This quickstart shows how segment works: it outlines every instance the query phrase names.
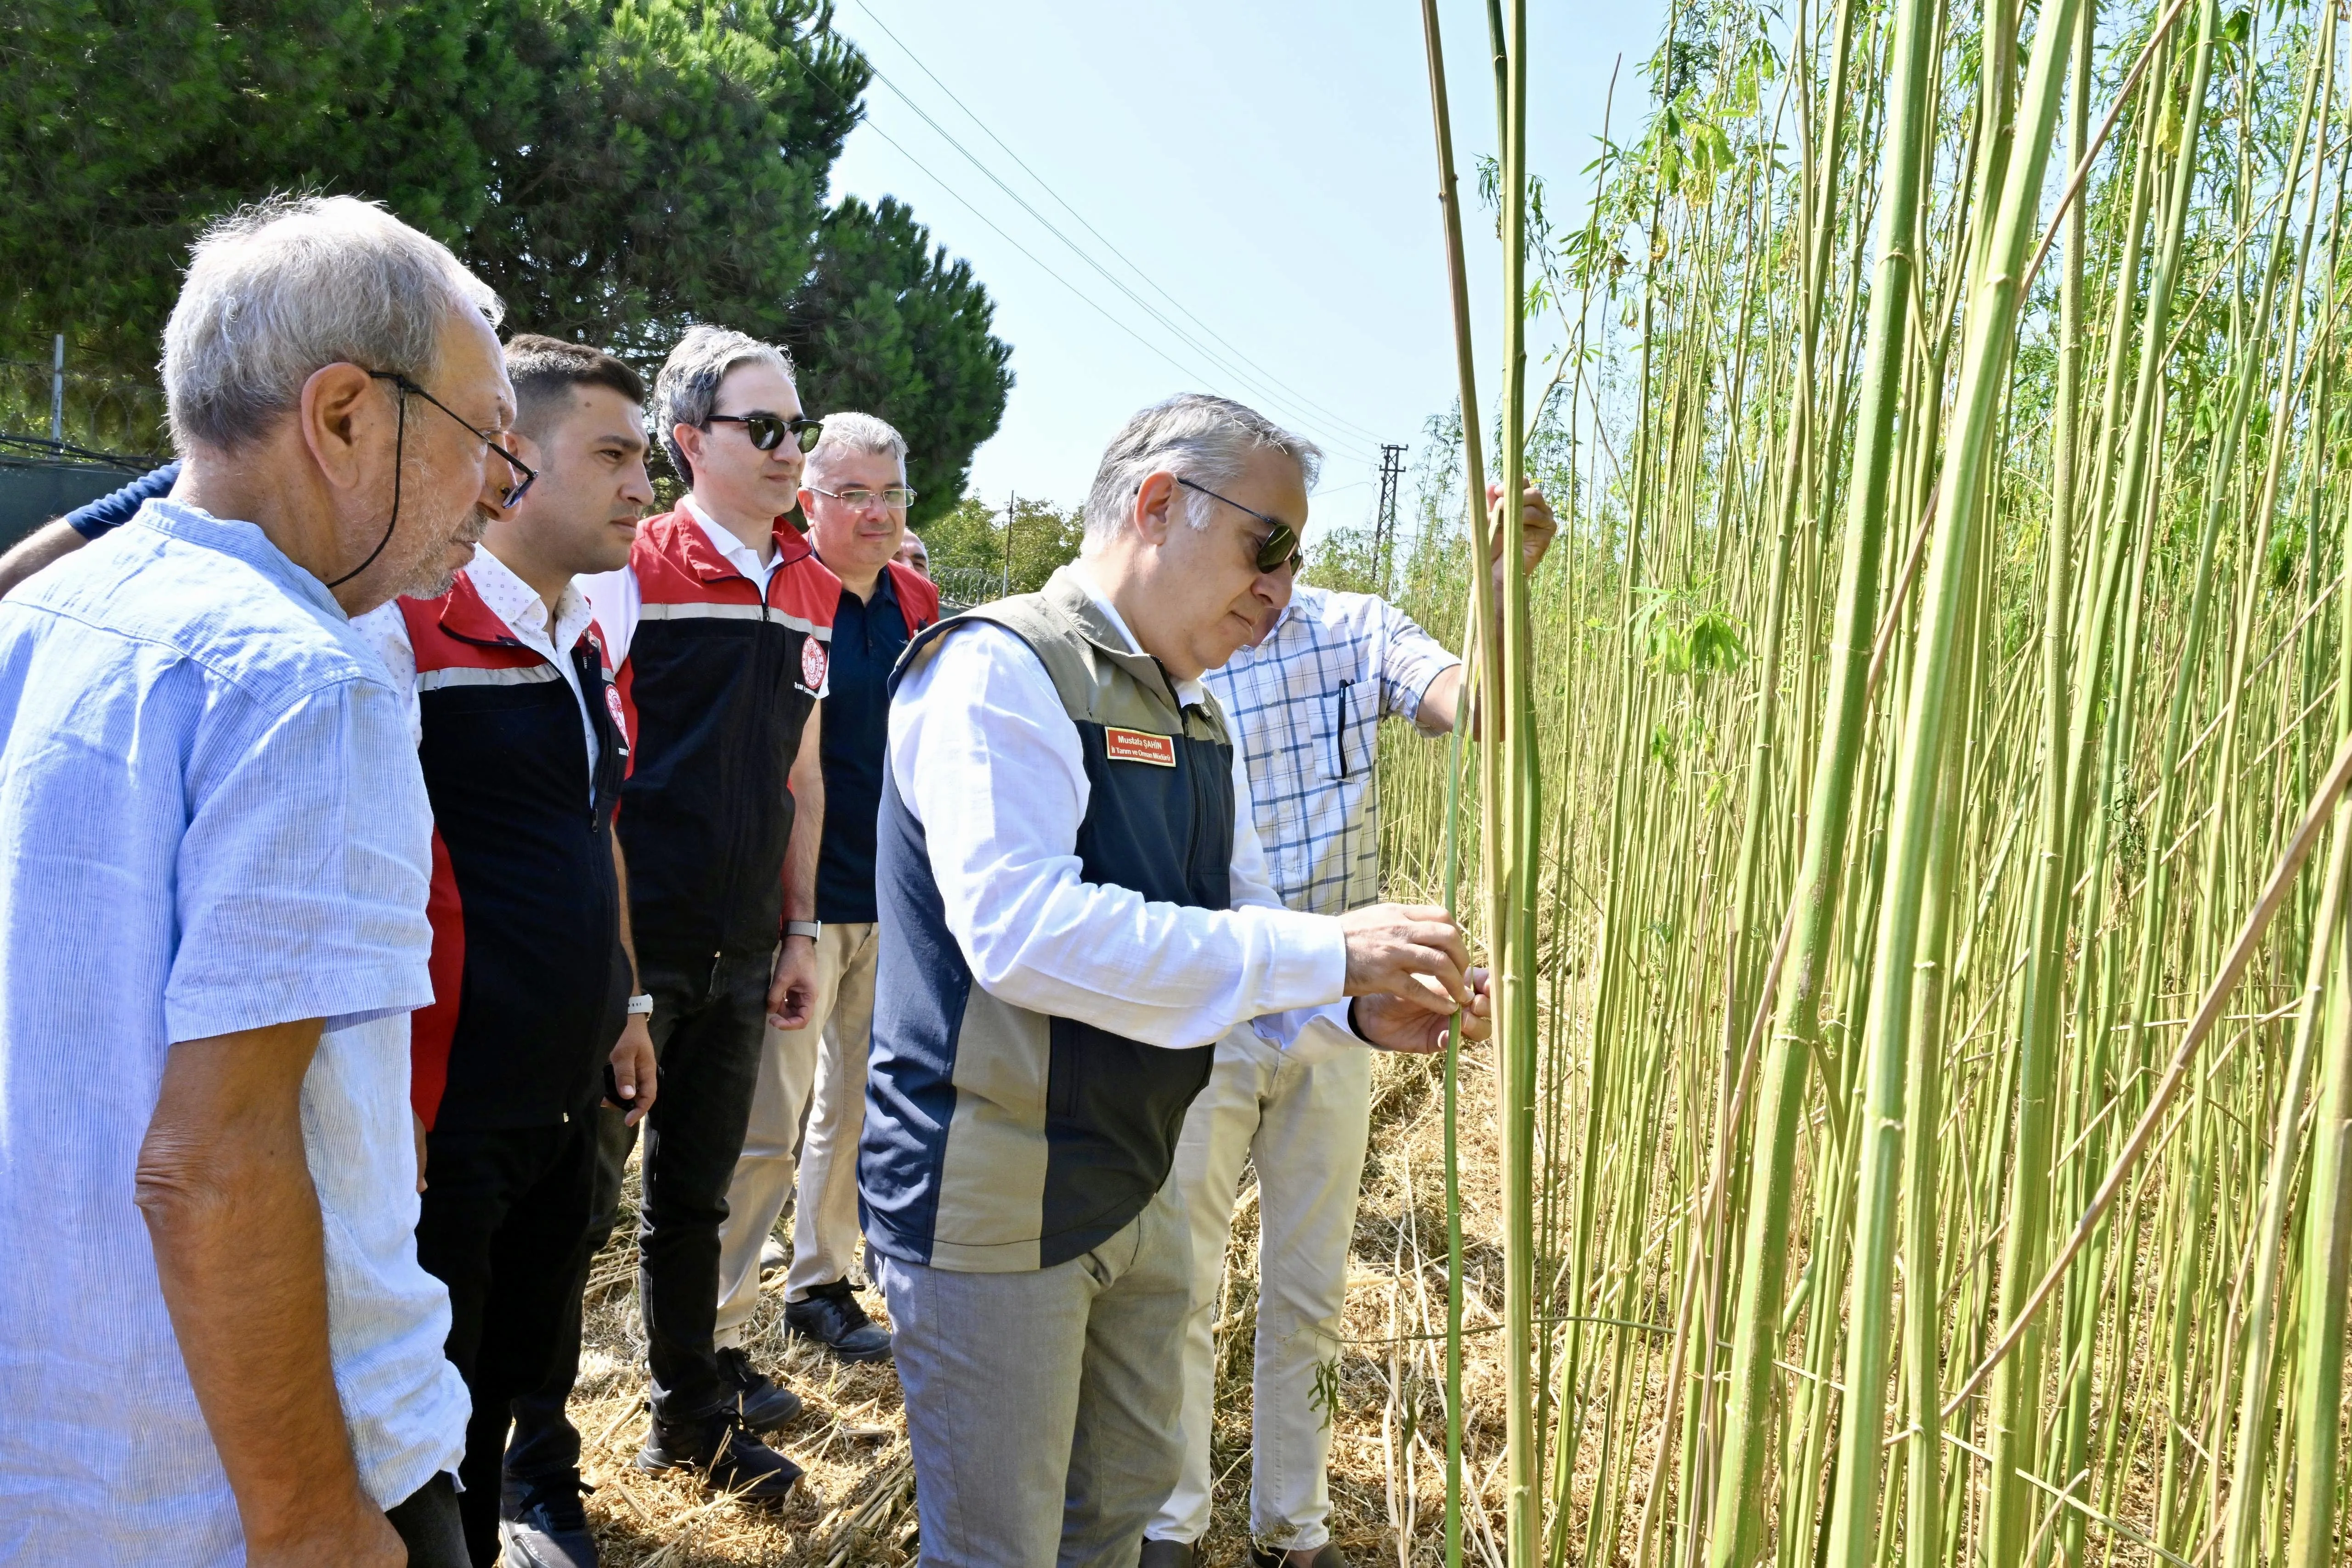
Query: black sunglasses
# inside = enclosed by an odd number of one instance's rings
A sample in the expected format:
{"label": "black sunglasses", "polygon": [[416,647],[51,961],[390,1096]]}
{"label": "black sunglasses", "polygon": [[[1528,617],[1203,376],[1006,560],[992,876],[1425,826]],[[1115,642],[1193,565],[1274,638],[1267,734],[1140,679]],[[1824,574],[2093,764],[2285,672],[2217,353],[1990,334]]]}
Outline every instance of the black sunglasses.
{"label": "black sunglasses", "polygon": [[1242,506],[1187,478],[1177,476],[1178,484],[1244,512],[1267,526],[1269,534],[1256,550],[1255,562],[1259,573],[1272,573],[1294,559],[1299,545],[1297,535],[1291,526],[1280,519]]}
{"label": "black sunglasses", "polygon": [[478,439],[505,462],[520,481],[504,491],[502,505],[511,507],[520,502],[538,476],[536,471],[499,444],[499,438],[496,434],[480,430],[435,398],[420,385],[401,373],[369,370],[370,378],[390,381],[402,394],[419,397],[445,413]]}
{"label": "black sunglasses", "polygon": [[813,451],[822,438],[822,422],[797,415],[789,418],[768,413],[755,413],[745,415],[710,414],[705,423],[734,423],[742,424],[754,448],[762,452],[772,451],[781,444],[786,434],[793,434],[800,451],[804,454]]}

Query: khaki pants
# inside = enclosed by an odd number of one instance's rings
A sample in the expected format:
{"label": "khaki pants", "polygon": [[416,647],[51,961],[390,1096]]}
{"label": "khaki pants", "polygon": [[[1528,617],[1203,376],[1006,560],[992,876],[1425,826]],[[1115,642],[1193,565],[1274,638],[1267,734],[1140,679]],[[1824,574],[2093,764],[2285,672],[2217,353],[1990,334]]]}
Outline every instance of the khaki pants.
{"label": "khaki pants", "polygon": [[1151,1539],[1198,1542],[1210,1522],[1213,1322],[1243,1163],[1254,1162],[1259,1182],[1260,1270],[1252,1396],[1251,1530],[1254,1540],[1270,1548],[1314,1549],[1328,1542],[1329,1416],[1316,1391],[1318,1370],[1340,1352],[1349,1261],[1369,1127],[1371,1051],[1362,1049],[1309,1066],[1289,1060],[1244,1025],[1220,1040],[1210,1082],[1190,1108],[1170,1180],[1187,1213],[1192,1254],[1190,1303],[1184,1328],[1180,1475],[1146,1531]]}
{"label": "khaki pants", "polygon": [[826,924],[815,943],[816,988],[812,1021],[803,1030],[766,1031],[744,1145],[728,1192],[728,1217],[723,1223],[715,1343],[736,1346],[759,1301],[760,1252],[794,1189],[797,1166],[799,1192],[786,1300],[803,1299],[812,1289],[846,1278],[855,1265],[858,1234],[856,1169],[862,1123],[878,944],[874,923]]}

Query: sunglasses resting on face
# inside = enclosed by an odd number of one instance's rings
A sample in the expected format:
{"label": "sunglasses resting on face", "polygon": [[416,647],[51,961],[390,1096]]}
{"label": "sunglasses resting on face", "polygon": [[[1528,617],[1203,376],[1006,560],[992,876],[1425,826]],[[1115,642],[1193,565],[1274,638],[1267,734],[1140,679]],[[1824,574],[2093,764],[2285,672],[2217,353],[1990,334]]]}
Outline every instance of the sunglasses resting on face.
{"label": "sunglasses resting on face", "polygon": [[1269,532],[1256,549],[1255,562],[1259,573],[1272,573],[1294,559],[1298,545],[1297,534],[1290,526],[1280,519],[1243,506],[1187,478],[1177,476],[1178,484],[1247,514],[1267,526]]}
{"label": "sunglasses resting on face", "polygon": [[730,423],[742,424],[754,449],[764,452],[776,450],[788,434],[793,435],[800,451],[804,454],[813,451],[822,437],[822,422],[797,415],[788,417],[763,411],[746,414],[710,414],[704,423]]}

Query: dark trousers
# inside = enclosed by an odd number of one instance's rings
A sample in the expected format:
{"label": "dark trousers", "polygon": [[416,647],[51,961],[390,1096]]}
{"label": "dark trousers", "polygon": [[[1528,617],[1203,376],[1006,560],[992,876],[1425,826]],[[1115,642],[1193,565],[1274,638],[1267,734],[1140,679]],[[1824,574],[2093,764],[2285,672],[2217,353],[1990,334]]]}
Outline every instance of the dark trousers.
{"label": "dark trousers", "polygon": [[386,1511],[386,1517],[407,1549],[409,1568],[467,1568],[467,1546],[459,1521],[459,1503],[448,1474],[439,1473],[401,1502]]}
{"label": "dark trousers", "polygon": [[448,1287],[453,1311],[446,1354],[467,1385],[473,1403],[457,1503],[475,1568],[492,1568],[498,1560],[501,1457],[507,1442],[511,1401],[546,1387],[577,1315],[597,1158],[595,1116],[584,1108],[562,1124],[480,1131],[435,1131],[428,1134],[426,1178],[417,1233],[419,1262]]}
{"label": "dark trousers", "polygon": [[[726,1215],[726,1194],[743,1144],[765,1028],[765,997],[773,962],[773,951],[678,959],[640,949],[640,983],[656,1002],[649,1030],[659,1065],[658,1096],[646,1120],[640,1223],[640,1298],[647,1336],[653,1413],[667,1422],[688,1419],[731,1406],[735,1395],[719,1375],[711,1342],[717,1307],[720,1225]],[[538,1394],[514,1403],[515,1432],[507,1450],[506,1473],[519,1482],[550,1481],[577,1468],[581,1439],[563,1412],[579,1363],[580,1292],[575,1288],[557,1365]],[[586,1251],[600,1249],[614,1224],[621,1175],[635,1134],[609,1111],[600,1118],[599,1158]]]}

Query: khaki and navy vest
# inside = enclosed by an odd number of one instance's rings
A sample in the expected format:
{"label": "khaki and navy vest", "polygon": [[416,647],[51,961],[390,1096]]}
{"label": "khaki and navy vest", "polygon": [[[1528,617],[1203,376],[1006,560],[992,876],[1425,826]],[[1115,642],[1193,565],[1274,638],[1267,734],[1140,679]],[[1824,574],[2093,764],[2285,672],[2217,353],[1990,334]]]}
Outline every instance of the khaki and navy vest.
{"label": "khaki and navy vest", "polygon": [[[947,924],[924,833],[886,771],[877,834],[878,965],[866,1107],[859,1163],[861,1213],[869,1245],[902,1260],[960,1271],[1020,1271],[1054,1266],[1087,1253],[1134,1219],[1167,1179],[1186,1111],[1209,1077],[1214,1046],[1174,1050],[1136,1041],[1085,1023],[1014,1008],[979,988]],[[1167,674],[1152,658],[1133,653],[1066,569],[1039,593],[1002,601],[929,628],[909,644],[892,677],[892,690],[967,622],[986,621],[1019,635],[1049,673],[1080,742],[1090,797],[1073,844],[1086,881],[1132,889],[1152,901],[1228,909],[1234,818],[1231,738],[1213,706],[1180,706]]]}

